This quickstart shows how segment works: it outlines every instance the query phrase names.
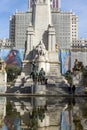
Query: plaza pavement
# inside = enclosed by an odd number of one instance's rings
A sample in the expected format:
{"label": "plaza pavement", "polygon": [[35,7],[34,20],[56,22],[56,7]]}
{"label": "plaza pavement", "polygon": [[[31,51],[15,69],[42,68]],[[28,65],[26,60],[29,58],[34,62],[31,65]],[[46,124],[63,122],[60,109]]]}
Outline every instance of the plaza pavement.
{"label": "plaza pavement", "polygon": [[[75,93],[73,96],[73,94],[69,92],[68,87],[66,84],[61,84],[58,83],[54,84],[47,84],[46,87],[45,94],[42,93],[42,94],[32,92],[32,86],[27,85],[29,86],[15,86],[17,87],[12,86],[7,89],[6,93],[0,93],[0,96],[26,96],[24,97],[29,96],[56,96],[54,97],[58,96],[67,97],[74,96],[78,97],[76,96],[83,96],[84,97],[85,96],[86,98],[87,94],[84,93],[84,88],[85,87],[81,86],[76,87]],[[42,85],[41,86],[42,88]]]}

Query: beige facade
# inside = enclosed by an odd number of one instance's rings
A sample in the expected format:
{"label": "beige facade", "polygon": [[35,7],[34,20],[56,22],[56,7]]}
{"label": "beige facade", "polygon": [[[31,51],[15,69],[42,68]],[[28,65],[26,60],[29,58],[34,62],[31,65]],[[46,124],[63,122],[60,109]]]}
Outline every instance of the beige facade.
{"label": "beige facade", "polygon": [[74,12],[52,12],[52,18],[53,24],[56,30],[56,37],[57,43],[60,47],[62,49],[70,49],[72,41],[73,40],[79,39],[78,38],[78,18],[77,16],[72,13]]}
{"label": "beige facade", "polygon": [[4,39],[0,39],[0,48],[8,48],[14,46],[12,45],[10,40],[6,38],[2,38]]}
{"label": "beige facade", "polygon": [[[57,10],[51,10],[52,22],[55,28],[56,34],[56,41],[58,45],[62,48],[67,49],[65,48],[70,48],[72,41],[73,40],[79,39],[78,38],[78,17],[72,12],[64,12]],[[12,44],[14,44],[17,49],[25,49],[26,37],[26,31],[28,27],[31,22],[34,22],[34,20],[32,16],[32,12],[33,11],[29,10],[26,12],[16,12],[10,19],[10,37]],[[48,25],[47,24],[51,22],[49,21],[46,23],[47,20],[44,20],[47,19],[50,20],[47,15],[46,14],[45,18],[46,19],[43,19],[43,15],[45,15],[46,13],[46,9],[42,10],[44,11],[42,13],[41,10],[39,6],[38,4],[38,6],[39,10],[36,9],[40,15],[39,16],[38,22],[35,24],[41,23],[41,28],[45,26],[44,24]],[[40,38],[42,34],[37,32],[37,34]],[[35,16],[35,20],[37,20],[36,18]],[[34,40],[37,41],[37,40],[38,39]],[[43,21],[42,23],[40,22]],[[33,24],[34,26],[34,23]],[[46,35],[45,36],[46,38]]]}
{"label": "beige facade", "polygon": [[83,62],[83,65],[86,66],[87,66],[87,38],[80,38],[82,39],[74,40],[73,40],[71,48],[72,48],[71,51],[72,49],[71,56],[71,68],[73,68],[75,59],[79,59],[77,60]]}

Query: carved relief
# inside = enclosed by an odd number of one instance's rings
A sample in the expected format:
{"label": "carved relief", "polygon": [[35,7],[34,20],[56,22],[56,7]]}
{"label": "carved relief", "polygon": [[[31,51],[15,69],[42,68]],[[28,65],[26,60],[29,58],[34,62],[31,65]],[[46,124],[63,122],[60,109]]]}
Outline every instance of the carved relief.
{"label": "carved relief", "polygon": [[36,46],[35,51],[37,52],[36,57],[37,58],[38,57],[42,57],[40,56],[44,57],[44,58],[47,62],[48,58],[48,52],[45,47],[44,43],[43,43],[41,39],[41,42]]}

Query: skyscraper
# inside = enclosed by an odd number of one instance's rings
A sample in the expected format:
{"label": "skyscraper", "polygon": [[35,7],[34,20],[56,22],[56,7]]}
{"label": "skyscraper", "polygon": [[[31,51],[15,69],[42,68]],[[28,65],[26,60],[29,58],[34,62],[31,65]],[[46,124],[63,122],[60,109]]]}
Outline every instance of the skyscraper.
{"label": "skyscraper", "polygon": [[56,39],[57,43],[60,47],[62,49],[67,49],[65,48],[69,49],[73,40],[77,40],[78,38],[78,17],[74,14],[72,13],[74,12],[65,12],[59,11],[61,12],[55,11],[54,11],[50,14],[52,14],[52,21],[56,31]]}
{"label": "skyscraper", "polygon": [[15,14],[14,15],[10,17],[10,26],[9,37],[10,39],[12,44],[18,49],[24,49],[25,48],[26,36],[26,31],[29,25],[29,24],[31,21],[32,14],[31,11],[27,11],[29,12],[15,12]]}
{"label": "skyscraper", "polygon": [[[52,22],[55,28],[56,32],[56,39],[57,45],[58,43],[61,48],[68,48],[66,49],[70,48],[72,41],[73,40],[77,40],[78,38],[78,17],[72,12],[65,12],[55,9],[53,10],[51,10],[52,20]],[[32,10],[29,10],[29,7],[32,8],[32,1],[30,0],[28,0],[28,11],[26,12],[16,12],[10,19],[10,37],[12,44],[14,44],[17,49],[25,49],[26,35],[26,31],[30,23],[32,23]],[[59,0],[51,0],[53,8],[56,7],[61,7],[59,6],[58,5]],[[38,22],[40,22],[39,20]]]}

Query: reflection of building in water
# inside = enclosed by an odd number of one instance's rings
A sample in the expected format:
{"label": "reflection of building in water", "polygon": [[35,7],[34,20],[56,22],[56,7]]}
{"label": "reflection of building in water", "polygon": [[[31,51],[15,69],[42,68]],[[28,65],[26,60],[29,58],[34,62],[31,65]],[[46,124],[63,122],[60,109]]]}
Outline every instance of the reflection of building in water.
{"label": "reflection of building in water", "polygon": [[[83,107],[83,111],[82,110],[80,107],[81,107],[85,105],[81,104],[82,105],[80,106],[80,104],[76,103],[74,98],[70,98],[69,100],[68,98],[68,104],[66,105],[61,113],[61,125],[59,130],[78,130],[76,129],[81,130],[87,130],[84,128],[87,128],[87,124],[82,122],[84,122],[84,120],[83,112],[85,109],[87,108]],[[80,102],[82,103],[84,101]]]}
{"label": "reflection of building in water", "polygon": [[[63,109],[65,105],[65,102],[61,102],[61,100],[56,99],[56,101],[50,98],[50,101],[47,100],[47,98],[41,97],[37,98],[33,97],[34,98],[27,98],[29,99],[24,98],[20,99],[21,98],[18,98],[14,100],[10,99],[10,103],[12,104],[12,110],[16,110],[14,111],[18,114],[16,114],[18,118],[17,119],[15,115],[14,114],[12,118],[14,118],[17,125],[18,125],[17,128],[19,127],[21,129],[18,129],[18,130],[22,129],[23,130],[29,130],[30,126],[33,126],[30,123],[36,121],[36,124],[32,124],[37,126],[34,127],[39,127],[35,130],[62,130],[58,128],[60,128],[61,114],[61,113],[65,114],[65,118],[67,122],[68,125],[72,124],[72,128],[70,125],[70,130],[75,130],[75,122],[72,121],[74,120],[74,121],[78,118],[75,119],[75,117],[79,117],[79,123],[84,123],[84,118],[82,118],[82,111],[81,107],[79,107],[78,103],[73,103],[73,101],[69,99],[68,104],[66,109]],[[2,101],[0,103],[0,120],[1,122],[3,118],[7,116],[5,113],[6,113],[5,108],[6,110],[6,103],[4,99],[2,99]],[[44,101],[42,101],[43,100],[41,99],[46,100]],[[63,130],[67,130],[69,129],[65,129]],[[43,102],[41,104],[41,101]],[[4,129],[3,129],[1,130],[6,130]],[[21,119],[21,124],[20,122]],[[81,130],[83,130],[82,128]]]}
{"label": "reflection of building in water", "polygon": [[6,97],[0,97],[0,130],[1,130],[2,127],[4,123],[3,121],[6,114]]}
{"label": "reflection of building in water", "polygon": [[[14,102],[15,106],[15,107],[17,110],[17,112],[20,112],[21,120],[21,128],[25,129],[23,130],[28,129],[29,126],[26,125],[29,124],[30,119],[32,123],[32,112],[36,112],[37,112],[39,108],[40,110],[40,117],[41,115],[40,120],[38,117],[38,129],[36,130],[44,130],[45,127],[47,127],[46,130],[58,130],[58,129],[60,126],[60,119],[62,107],[58,105],[59,106],[51,105],[46,106],[46,98],[42,97],[38,97],[40,98],[30,98],[33,99],[29,102],[23,102],[25,101],[19,102]],[[42,109],[44,113],[41,112]],[[46,107],[46,109],[43,109],[43,108]],[[41,118],[43,119],[41,122]],[[36,113],[34,114],[37,115]],[[26,120],[28,121],[25,121]]]}
{"label": "reflection of building in water", "polygon": [[[34,96],[33,99],[32,97],[30,101],[28,98],[28,101],[24,101],[24,100],[17,101],[17,100],[13,102],[14,101],[11,101],[13,105],[16,110],[16,111],[20,113],[21,121],[21,128],[23,128],[23,130],[25,130],[29,128],[30,127],[29,125],[30,119],[32,122],[32,112],[36,112],[35,115],[38,115],[36,114],[38,110],[39,112],[37,113],[39,113],[37,123],[38,121],[38,129],[36,130],[43,130],[47,125],[47,130],[58,130],[58,129],[60,122],[60,113],[62,108],[60,106],[56,107],[53,104],[52,106],[50,105],[46,106],[46,98],[41,97],[39,98],[35,98],[34,100]],[[39,118],[40,115],[40,120]]]}
{"label": "reflection of building in water", "polygon": [[61,129],[67,130],[69,130],[67,129],[72,130],[72,126],[74,126],[72,124],[73,120],[72,115],[72,111],[70,110],[66,110],[62,112],[61,119]]}

